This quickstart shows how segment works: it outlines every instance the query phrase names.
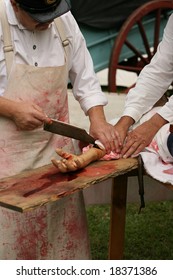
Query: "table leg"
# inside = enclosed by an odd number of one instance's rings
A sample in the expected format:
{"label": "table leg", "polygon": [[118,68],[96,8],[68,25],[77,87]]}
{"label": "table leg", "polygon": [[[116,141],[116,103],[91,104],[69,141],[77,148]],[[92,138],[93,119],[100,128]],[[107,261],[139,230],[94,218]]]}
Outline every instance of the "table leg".
{"label": "table leg", "polygon": [[124,244],[125,234],[125,226],[126,210],[127,188],[127,183],[128,177],[125,173],[124,175],[123,175],[113,178],[112,189],[111,201],[110,226],[110,230],[109,251],[109,258],[110,260],[123,259]]}

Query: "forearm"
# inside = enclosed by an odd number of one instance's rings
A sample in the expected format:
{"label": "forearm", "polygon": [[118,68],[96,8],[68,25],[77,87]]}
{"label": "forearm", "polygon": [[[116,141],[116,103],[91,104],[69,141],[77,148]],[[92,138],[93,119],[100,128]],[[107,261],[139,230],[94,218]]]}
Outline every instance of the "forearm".
{"label": "forearm", "polygon": [[166,120],[171,123],[173,123],[173,115],[172,111],[173,105],[173,97],[172,95],[169,99],[169,101],[163,106],[158,109],[158,111],[157,111],[160,116]]}
{"label": "forearm", "polygon": [[167,123],[169,122],[166,120],[160,115],[156,113],[156,114],[151,117],[148,121],[149,125],[150,123],[150,128],[153,132],[155,135],[161,127]]}
{"label": "forearm", "polygon": [[106,120],[104,112],[103,106],[95,106],[91,108],[88,111],[88,115],[91,123],[94,122],[104,121],[105,122]]}
{"label": "forearm", "polygon": [[122,116],[115,126],[117,126],[121,127],[122,130],[127,131],[128,131],[128,130],[134,123],[135,122],[133,118],[129,116]]}
{"label": "forearm", "polygon": [[0,115],[5,117],[12,118],[14,113],[15,107],[15,101],[10,100],[3,97],[0,97]]}

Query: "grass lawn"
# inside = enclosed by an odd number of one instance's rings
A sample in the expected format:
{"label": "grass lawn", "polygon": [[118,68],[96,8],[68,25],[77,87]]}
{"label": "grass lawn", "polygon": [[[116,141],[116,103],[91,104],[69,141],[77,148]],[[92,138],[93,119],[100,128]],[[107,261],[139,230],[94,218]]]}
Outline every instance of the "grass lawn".
{"label": "grass lawn", "polygon": [[[146,206],[142,209],[140,214],[138,214],[139,208],[139,203],[127,203],[126,225],[125,244],[124,259],[129,260],[173,260],[173,201],[166,201],[164,202],[145,202]],[[93,206],[88,206],[87,211],[89,231],[91,243],[92,260],[103,260],[108,259],[109,226],[110,220],[110,205],[95,205]]]}

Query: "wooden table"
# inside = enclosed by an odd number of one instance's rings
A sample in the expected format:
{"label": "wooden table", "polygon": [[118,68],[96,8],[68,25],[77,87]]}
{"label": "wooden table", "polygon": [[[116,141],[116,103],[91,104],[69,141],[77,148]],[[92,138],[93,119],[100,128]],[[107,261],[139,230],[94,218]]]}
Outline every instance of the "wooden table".
{"label": "wooden table", "polygon": [[123,159],[107,161],[98,161],[91,164],[82,170],[65,174],[59,173],[55,167],[51,164],[28,172],[24,172],[19,175],[2,179],[0,181],[0,206],[21,212],[30,211],[44,204],[58,200],[73,193],[110,178],[113,178],[112,183],[111,215],[110,230],[109,255],[109,259],[123,259],[125,228],[126,203],[127,191],[127,181],[129,174],[138,168],[138,160],[133,158],[128,159]]}

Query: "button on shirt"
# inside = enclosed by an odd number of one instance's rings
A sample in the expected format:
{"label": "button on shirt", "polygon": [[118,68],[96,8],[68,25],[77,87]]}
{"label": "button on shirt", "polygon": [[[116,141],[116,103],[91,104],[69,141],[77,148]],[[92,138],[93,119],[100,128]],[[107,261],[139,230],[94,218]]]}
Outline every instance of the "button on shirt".
{"label": "button on shirt", "polygon": [[[173,81],[173,15],[171,15],[165,28],[162,42],[159,44],[158,49],[156,54],[151,61],[140,73],[136,87],[132,88],[127,95],[126,100],[125,109],[122,115],[131,116],[136,122],[140,119],[143,114],[150,110],[153,106],[163,95],[167,90]],[[173,124],[173,96],[171,96],[168,101],[158,112],[164,119]]]}
{"label": "button on shirt", "polygon": [[[85,41],[74,18],[70,12],[69,12],[61,16],[61,17],[66,35],[70,43],[69,48],[69,57],[68,62],[69,78],[73,86],[73,92],[74,96],[79,102],[85,113],[92,107],[94,106],[107,104],[107,99],[105,95],[101,90],[96,74],[94,72],[92,60],[86,47]],[[58,32],[54,23],[51,24],[47,30],[33,32],[28,30],[17,21],[14,11],[9,0],[5,0],[6,4],[7,15],[14,44],[15,54],[15,59],[16,63],[25,64],[41,67],[49,67],[47,66],[56,67],[64,64],[64,51]],[[7,81],[6,71],[3,48],[3,39],[1,25],[0,28],[0,86],[1,84],[0,95],[3,96],[3,93],[6,87]]]}

